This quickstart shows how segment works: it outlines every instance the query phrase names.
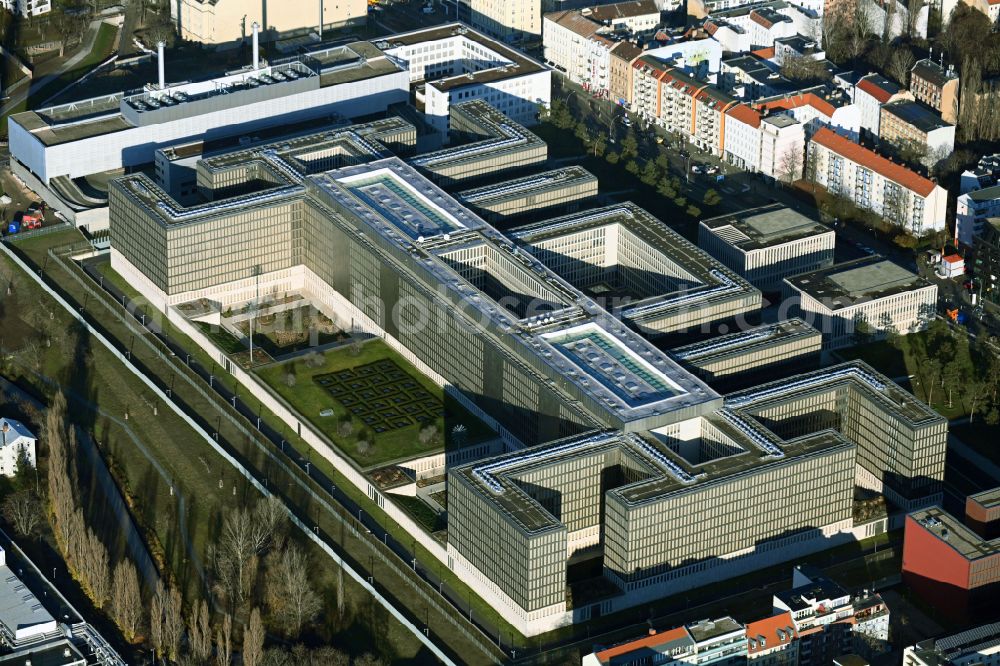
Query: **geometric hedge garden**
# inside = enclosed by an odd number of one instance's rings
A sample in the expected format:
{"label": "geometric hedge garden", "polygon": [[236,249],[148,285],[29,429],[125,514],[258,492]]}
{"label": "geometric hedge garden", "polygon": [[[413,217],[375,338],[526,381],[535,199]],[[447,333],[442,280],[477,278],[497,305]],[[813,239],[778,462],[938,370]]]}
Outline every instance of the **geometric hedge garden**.
{"label": "geometric hedge garden", "polygon": [[383,359],[368,364],[331,373],[314,376],[314,380],[321,386],[354,417],[360,420],[377,434],[383,433],[417,424],[433,423],[443,413],[443,404],[401,368],[392,359]]}

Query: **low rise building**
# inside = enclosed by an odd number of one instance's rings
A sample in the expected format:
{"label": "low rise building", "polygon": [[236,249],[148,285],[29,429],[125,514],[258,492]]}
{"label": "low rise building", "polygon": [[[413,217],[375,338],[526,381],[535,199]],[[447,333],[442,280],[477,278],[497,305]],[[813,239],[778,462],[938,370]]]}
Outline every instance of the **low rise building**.
{"label": "low rise building", "polygon": [[947,212],[947,191],[936,183],[824,127],[808,141],[805,178],[825,188],[832,194],[846,198],[860,208],[872,211],[913,234],[919,236],[945,228]]}
{"label": "low rise building", "polygon": [[926,156],[920,161],[928,166],[932,166],[947,158],[954,150],[956,128],[954,124],[944,122],[940,115],[920,103],[913,101],[901,100],[884,104],[881,109],[881,118],[879,128],[879,138],[897,150],[911,149]]}
{"label": "low rise building", "polygon": [[373,43],[396,62],[402,63],[407,70],[417,107],[426,114],[431,125],[443,132],[448,129],[450,105],[473,100],[485,101],[517,123],[530,127],[538,122],[539,109],[549,107],[551,91],[551,70],[532,58],[501,41],[489,37],[458,22],[383,37]]}
{"label": "low rise building", "polygon": [[5,417],[0,419],[0,476],[13,476],[17,474],[19,461],[24,460],[33,468],[36,464],[36,437],[22,422]]}
{"label": "low rise building", "polygon": [[581,167],[573,165],[493,185],[489,185],[457,193],[455,197],[489,222],[498,223],[523,214],[554,208],[571,209],[566,212],[572,212],[578,209],[581,202],[596,196],[598,192],[598,181],[596,177]]}
{"label": "low rise building", "polygon": [[956,254],[950,254],[942,257],[937,270],[937,274],[944,279],[951,279],[963,276],[965,275],[965,262],[964,258]]}
{"label": "low rise building", "polygon": [[807,139],[823,128],[827,128],[854,141],[858,138],[861,125],[860,109],[853,103],[849,96],[840,89],[829,85],[821,85],[793,93],[761,98],[754,102],[754,107],[765,113],[782,113],[792,116],[805,127]]}
{"label": "low rise building", "polygon": [[956,200],[955,237],[956,242],[966,245],[972,245],[975,237],[982,234],[989,218],[1000,218],[1000,184],[987,187],[959,195]]}
{"label": "low rise building", "polygon": [[903,654],[902,666],[969,666],[995,664],[1000,658],[1000,623],[992,623],[979,626],[946,637],[935,639],[931,638],[920,641],[915,645],[906,647]]}
{"label": "low rise building", "polygon": [[755,666],[796,666],[799,662],[799,645],[790,611],[784,611],[767,618],[748,623],[746,627],[747,641],[747,660]]}
{"label": "low rise building", "polygon": [[642,663],[671,664],[703,664],[721,666],[731,664],[745,654],[745,628],[729,616],[713,620],[703,620],[661,633],[651,630],[648,636],[611,647],[598,650],[584,657],[582,661],[583,666],[615,666]]}
{"label": "low rise building", "polygon": [[[989,539],[978,533],[943,509],[936,506],[912,512],[906,519],[904,537],[902,570],[903,582],[938,613],[953,620],[966,622],[995,610],[997,594],[1000,589],[1000,539]],[[974,659],[960,663],[975,663]]]}
{"label": "low rise building", "polygon": [[671,355],[708,382],[753,373],[766,372],[795,363],[805,363],[811,359],[818,362],[822,345],[822,335],[815,329],[800,319],[789,319],[772,324],[740,331],[679,347],[671,350]]}
{"label": "low rise building", "polygon": [[753,209],[702,221],[699,226],[699,246],[762,291],[780,291],[785,277],[833,266],[835,234],[832,229],[789,208],[777,205],[758,209]]}
{"label": "low rise building", "polygon": [[911,69],[909,88],[916,100],[921,102],[938,111],[944,121],[953,124],[958,123],[959,101],[959,90],[960,80],[952,65],[946,67],[928,58],[917,61]]}
{"label": "low rise building", "polygon": [[890,331],[902,334],[923,330],[936,311],[937,299],[937,286],[896,264],[874,256],[787,278],[785,281],[795,302],[796,314],[821,331],[824,337],[824,349],[835,349],[855,344],[859,338],[882,338]]}
{"label": "low rise building", "polygon": [[903,99],[913,99],[913,95],[893,82],[878,74],[869,74],[859,79],[853,87],[853,100],[860,113],[861,138],[876,140],[880,135],[880,129],[883,105]]}

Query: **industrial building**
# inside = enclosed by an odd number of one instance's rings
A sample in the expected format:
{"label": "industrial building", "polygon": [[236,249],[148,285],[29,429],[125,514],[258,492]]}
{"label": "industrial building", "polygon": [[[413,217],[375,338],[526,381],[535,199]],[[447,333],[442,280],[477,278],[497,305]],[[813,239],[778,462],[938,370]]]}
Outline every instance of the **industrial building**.
{"label": "industrial building", "polygon": [[785,284],[789,295],[795,299],[794,310],[797,315],[822,332],[824,349],[835,349],[856,343],[859,339],[882,338],[893,332],[902,335],[924,329],[936,311],[938,287],[897,264],[876,255],[787,278]]}
{"label": "industrial building", "polygon": [[[505,452],[457,462],[448,469],[448,543],[435,554],[521,632],[530,635],[750,571],[869,535],[874,526],[854,524],[854,488],[864,486],[907,510],[939,501],[947,422],[861,362],[845,364],[723,396],[631,328],[657,333],[759,309],[760,292],[635,205],[618,204],[500,233],[433,182],[428,164],[387,155],[389,143],[408,151],[414,135],[401,120],[345,128],[310,141],[265,144],[202,158],[195,163],[198,203],[181,204],[143,173],[118,178],[110,184],[112,267],[161,311],[197,299],[220,311],[264,295],[300,294],[344,328],[377,335],[502,436]],[[451,112],[492,131],[531,134],[509,121],[498,127],[496,111],[472,101]],[[474,173],[479,163],[464,161],[471,142],[435,155],[436,164],[458,161]],[[578,563],[602,572],[579,588],[568,572]],[[621,308],[606,307],[616,297],[636,300]],[[461,168],[448,178],[462,181]]]}
{"label": "industrial building", "polygon": [[15,114],[8,119],[12,172],[70,220],[94,232],[107,227],[107,180],[129,169],[154,162],[156,150],[193,142],[208,143],[235,136],[247,141],[264,129],[326,119],[334,126],[345,119],[383,113],[391,106],[410,101],[412,84],[419,106],[439,133],[447,133],[450,104],[477,99],[488,102],[519,124],[535,123],[539,107],[549,105],[550,71],[532,59],[459,23],[315,51],[277,63],[266,63],[256,56],[244,69],[206,80],[168,83],[169,65],[161,59],[160,81],[138,92],[116,94]]}
{"label": "industrial building", "polygon": [[627,202],[516,228],[509,236],[568,281],[604,303],[609,310],[644,334],[653,336],[692,329],[759,309],[762,298],[759,291],[641,208]]}
{"label": "industrial building", "polygon": [[581,202],[598,196],[598,179],[580,166],[571,165],[538,174],[459,192],[456,197],[489,222],[496,223],[529,213],[558,209],[570,212],[577,211]]}
{"label": "industrial building", "polygon": [[822,344],[822,336],[820,332],[800,319],[789,319],[766,325],[715,337],[702,341],[675,348],[670,351],[672,356],[708,382],[767,369],[773,372],[776,368],[787,366],[792,363],[801,364],[819,361]]}
{"label": "industrial building", "polygon": [[781,206],[772,206],[761,209],[753,209],[702,221],[699,226],[699,246],[762,291],[779,291],[784,277],[832,266],[834,256],[835,234],[832,229],[789,208]]}

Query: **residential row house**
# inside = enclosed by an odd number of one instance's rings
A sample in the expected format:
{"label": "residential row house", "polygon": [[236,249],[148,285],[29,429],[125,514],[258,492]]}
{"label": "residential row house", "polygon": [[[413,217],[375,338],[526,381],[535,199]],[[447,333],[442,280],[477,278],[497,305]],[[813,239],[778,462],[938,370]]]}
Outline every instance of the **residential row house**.
{"label": "residential row house", "polygon": [[804,126],[792,117],[784,114],[776,113],[767,116],[745,104],[738,104],[727,110],[725,121],[725,142],[723,158],[728,162],[748,171],[758,172],[771,179],[786,182],[797,180],[803,176],[805,136]]}
{"label": "residential row house", "polygon": [[797,566],[792,589],[774,597],[772,616],[742,625],[730,617],[701,621],[664,631],[649,630],[648,635],[613,646],[595,646],[596,650],[582,659],[583,666],[620,666],[646,664],[690,664],[720,666],[749,662],[757,666],[825,666],[843,655],[860,654],[870,658],[884,653],[889,649],[888,634],[889,611],[879,595],[864,593],[853,596],[819,574]]}
{"label": "residential row house", "polygon": [[640,56],[633,64],[633,93],[632,108],[639,116],[684,140],[694,144],[698,149],[719,156],[724,153],[725,137],[725,112],[738,102],[712,85],[702,82],[667,63],[651,56]]}
{"label": "residential row house", "polygon": [[947,192],[933,181],[862,146],[828,128],[823,128],[816,132],[807,143],[806,178],[828,190],[832,194],[846,198],[862,209],[869,210],[917,236],[943,229],[946,222]]}
{"label": "residential row house", "polygon": [[883,105],[903,100],[913,100],[913,94],[879,74],[871,73],[860,78],[852,88],[854,104],[858,107],[860,122],[860,138],[875,141],[880,135],[880,128]]}
{"label": "residential row house", "polygon": [[881,145],[901,149],[910,147],[924,154],[922,163],[930,167],[947,158],[954,150],[956,130],[956,125],[944,121],[938,113],[916,101],[900,100],[882,105],[879,135]]}
{"label": "residential row house", "polygon": [[959,101],[959,76],[950,64],[946,69],[943,64],[927,58],[917,61],[911,69],[909,88],[915,99],[938,111],[945,122],[953,124],[958,123]]}
{"label": "residential row house", "polygon": [[800,35],[807,41],[814,40],[822,31],[822,17],[818,13],[782,0],[773,0],[769,2],[714,13],[706,19],[703,25],[707,33],[722,44],[724,50],[734,54],[744,53],[760,49],[773,48],[777,39],[790,38]]}
{"label": "residential row house", "polygon": [[859,135],[861,124],[860,110],[847,94],[839,88],[829,84],[825,84],[801,90],[791,94],[784,94],[757,99],[754,103],[754,107],[764,112],[782,112],[793,117],[805,127],[807,138],[811,136],[821,128],[829,128],[842,135],[856,141]]}

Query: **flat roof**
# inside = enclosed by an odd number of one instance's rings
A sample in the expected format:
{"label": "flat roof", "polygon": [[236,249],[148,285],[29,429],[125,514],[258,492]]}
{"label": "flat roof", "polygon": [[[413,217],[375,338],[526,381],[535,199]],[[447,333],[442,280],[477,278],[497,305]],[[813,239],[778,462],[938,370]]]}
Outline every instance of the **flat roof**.
{"label": "flat roof", "polygon": [[906,100],[900,100],[882,105],[883,112],[891,114],[911,126],[924,133],[928,133],[938,129],[955,126],[944,121],[939,114],[918,102]]}
{"label": "flat roof", "polygon": [[35,626],[50,623],[55,623],[55,619],[44,607],[39,599],[28,589],[8,566],[4,565],[0,567],[0,623],[8,628],[12,633]]}
{"label": "flat roof", "polygon": [[68,640],[64,639],[53,643],[48,643],[38,647],[27,647],[6,655],[0,656],[0,664],[8,664],[20,666],[27,664],[34,666],[65,666],[70,663],[89,663],[86,657]]}
{"label": "flat roof", "polygon": [[994,507],[1000,505],[1000,487],[990,489],[968,496],[969,499],[987,508]]}
{"label": "flat roof", "polygon": [[832,310],[850,307],[860,303],[931,286],[929,282],[908,270],[877,255],[839,264],[807,273],[785,278],[792,287],[813,297]]}
{"label": "flat roof", "polygon": [[484,67],[480,66],[476,71],[426,81],[426,84],[444,92],[470,85],[484,84],[500,80],[522,76],[548,70],[544,65],[521,52],[499,41],[492,39],[461,22],[447,24],[384,37],[371,41],[376,47],[390,54],[397,48],[458,37],[474,42],[498,55],[501,60]]}
{"label": "flat roof", "polygon": [[533,251],[535,247],[546,241],[597,228],[615,225],[621,225],[645,244],[648,249],[659,254],[688,274],[690,278],[682,289],[643,298],[623,308],[621,314],[627,318],[640,319],[657,316],[702,302],[706,304],[759,292],[749,283],[643,209],[629,201],[600,208],[572,214],[537,223],[521,226],[509,233],[510,237]]}
{"label": "flat roof", "polygon": [[579,185],[591,185],[596,189],[598,182],[595,176],[583,168],[575,165],[571,165],[537,174],[459,192],[455,196],[466,204],[483,205],[514,199],[519,199],[528,195],[548,192]]}
{"label": "flat roof", "polygon": [[985,540],[953,516],[939,507],[936,506],[910,513],[909,517],[915,521],[936,538],[945,543],[965,558],[971,560],[975,560],[1000,555],[1000,538],[992,540]]}
{"label": "flat roof", "polygon": [[824,234],[835,234],[831,228],[790,208],[778,205],[742,211],[737,213],[704,220],[701,224],[727,243],[745,252],[762,249]]}
{"label": "flat roof", "polygon": [[822,335],[819,331],[800,319],[794,318],[709,339],[675,348],[669,352],[680,361],[697,365],[715,362],[723,358],[755,353],[761,349],[783,344],[797,339],[816,338],[817,350],[821,342]]}
{"label": "flat roof", "polygon": [[[294,60],[255,70],[249,67],[202,80],[171,83],[163,91],[152,87],[137,91],[122,92],[16,114],[10,117],[47,147],[131,129],[146,123],[172,122],[241,103],[232,93],[253,92],[254,99],[259,97],[278,98],[303,93],[301,80],[319,75],[319,87],[376,77],[405,70],[368,42],[355,42],[343,46],[316,51]],[[214,100],[208,105],[195,103],[209,98]]]}

